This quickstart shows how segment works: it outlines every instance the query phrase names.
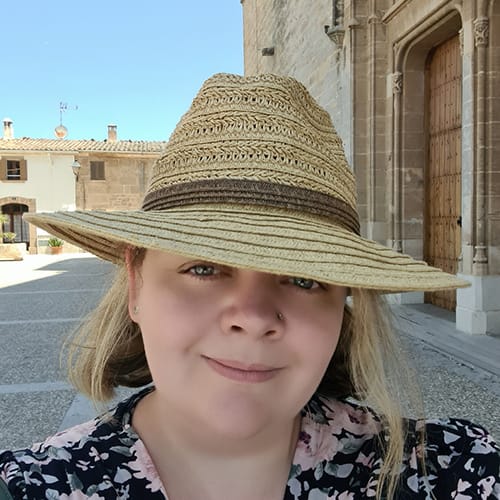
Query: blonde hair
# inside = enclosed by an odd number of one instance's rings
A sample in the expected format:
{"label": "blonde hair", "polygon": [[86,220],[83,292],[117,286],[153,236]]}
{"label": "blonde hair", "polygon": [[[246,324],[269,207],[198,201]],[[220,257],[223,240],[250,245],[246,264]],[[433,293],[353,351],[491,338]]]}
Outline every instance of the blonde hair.
{"label": "blonde hair", "polygon": [[[385,436],[379,440],[384,453],[384,459],[376,492],[377,499],[384,497],[392,499],[396,492],[403,459],[406,430],[403,410],[417,411],[419,417],[423,419],[423,406],[421,394],[415,381],[416,377],[406,358],[404,351],[395,333],[393,315],[384,296],[377,291],[364,289],[352,289],[352,306],[346,306],[343,326],[338,345],[326,374],[332,380],[324,379],[320,385],[319,390],[326,386],[346,388],[347,392],[335,396],[354,398],[366,407],[373,409],[380,418]],[[422,445],[425,440],[424,429],[419,436]],[[421,462],[425,474],[425,462],[423,456]]]}
{"label": "blonde hair", "polygon": [[[392,315],[383,296],[379,292],[363,289],[352,289],[351,305],[345,305],[343,323],[337,348],[317,392],[329,397],[344,398],[354,398],[364,406],[373,409],[381,420],[385,437],[380,443],[384,452],[384,458],[376,493],[376,498],[393,498],[396,491],[404,451],[405,431],[402,407],[408,405],[422,413],[421,397],[417,389],[392,325]],[[96,403],[111,399],[117,386],[140,387],[153,381],[146,361],[140,328],[130,318],[128,310],[128,285],[127,270],[124,265],[119,268],[114,281],[97,308],[78,329],[74,338],[69,345],[68,366],[70,380],[78,390],[88,396]],[[145,253],[145,249],[134,249],[131,253],[131,265],[139,268]]]}
{"label": "blonde hair", "polygon": [[[144,350],[141,331],[138,325],[130,319],[128,308],[128,279],[126,266],[119,266],[113,283],[96,308],[79,327],[68,344],[68,373],[70,382],[80,391],[96,403],[106,401],[112,398],[115,390],[118,386],[139,387],[147,384],[152,381]],[[137,249],[131,252],[131,266],[140,266],[145,253],[144,249]]]}

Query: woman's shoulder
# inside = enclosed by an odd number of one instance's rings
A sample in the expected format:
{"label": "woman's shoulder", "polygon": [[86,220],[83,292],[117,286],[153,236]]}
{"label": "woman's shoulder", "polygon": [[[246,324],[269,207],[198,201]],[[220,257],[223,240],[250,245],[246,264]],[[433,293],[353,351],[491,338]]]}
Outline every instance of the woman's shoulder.
{"label": "woman's shoulder", "polygon": [[[380,418],[370,409],[359,405],[354,402],[315,397],[303,413],[302,426],[289,485],[291,490],[304,493],[304,484],[309,489],[313,487],[332,495],[341,493],[352,494],[354,498],[363,498],[374,494],[383,462],[383,448],[387,438]],[[437,498],[500,498],[499,466],[500,462],[499,449],[490,434],[482,427],[466,420],[451,419],[405,420],[406,431],[404,457],[401,469],[401,498],[431,498],[430,491]],[[291,498],[303,498],[299,494]]]}
{"label": "woman's shoulder", "polygon": [[[54,499],[65,491],[63,484],[68,481],[77,481],[82,472],[97,469],[99,457],[103,455],[103,448],[109,448],[115,440],[116,434],[112,432],[108,425],[99,419],[95,419],[71,428],[50,437],[44,441],[33,445],[29,448],[13,450],[0,451],[0,480],[4,481],[15,498],[29,497],[34,498],[39,494],[44,493],[43,497],[52,492]],[[102,436],[103,432],[108,434],[108,439]]]}
{"label": "woman's shoulder", "polygon": [[[105,490],[117,483],[122,484],[132,477],[134,470],[139,471],[142,467],[137,457],[138,438],[130,425],[131,413],[140,395],[134,395],[109,412],[95,419],[73,427],[48,438],[44,441],[25,449],[0,451],[0,478],[7,486],[14,498],[63,498],[75,491],[84,492],[86,497],[91,497],[95,493]],[[129,467],[121,471],[119,463],[128,463]],[[95,480],[100,477],[100,482]]]}
{"label": "woman's shoulder", "polygon": [[[430,489],[437,498],[454,497],[476,499],[500,498],[500,449],[490,433],[482,426],[464,419],[452,418],[440,418],[421,421],[409,420],[405,451],[405,472],[404,477],[409,490],[416,491]],[[422,453],[424,453],[425,472],[421,469]],[[424,440],[422,445],[422,435]]]}

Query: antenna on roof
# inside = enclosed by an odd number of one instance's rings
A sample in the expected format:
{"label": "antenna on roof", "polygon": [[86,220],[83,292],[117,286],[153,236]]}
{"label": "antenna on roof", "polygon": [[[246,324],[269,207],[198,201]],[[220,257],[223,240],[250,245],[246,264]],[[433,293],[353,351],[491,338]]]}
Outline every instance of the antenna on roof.
{"label": "antenna on roof", "polygon": [[59,103],[60,124],[55,129],[55,133],[56,137],[60,139],[64,139],[67,135],[68,131],[68,129],[63,125],[62,120],[63,113],[67,111],[68,109],[71,110],[78,110],[78,106],[69,106],[68,103],[62,102]]}

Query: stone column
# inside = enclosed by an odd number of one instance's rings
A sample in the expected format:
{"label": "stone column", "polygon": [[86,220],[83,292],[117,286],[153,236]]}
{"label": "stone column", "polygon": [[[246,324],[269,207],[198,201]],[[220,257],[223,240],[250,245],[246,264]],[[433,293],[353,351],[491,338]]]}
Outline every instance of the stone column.
{"label": "stone column", "polygon": [[475,181],[475,241],[473,263],[473,275],[488,275],[488,260],[486,252],[486,172],[487,168],[486,161],[486,79],[487,65],[486,61],[489,30],[488,17],[479,17],[474,22],[474,38],[476,50],[476,127]]}
{"label": "stone column", "polygon": [[474,50],[474,94],[472,114],[475,125],[472,181],[471,192],[466,194],[472,197],[472,208],[473,212],[471,232],[473,247],[473,254],[472,265],[464,265],[464,272],[458,275],[471,282],[471,287],[457,290],[456,326],[458,330],[473,334],[500,334],[500,303],[498,296],[500,285],[500,275],[489,275],[487,247],[487,212],[486,205],[488,193],[487,188],[487,172],[489,168],[486,155],[488,130],[488,119],[493,118],[487,116],[487,72],[489,29],[489,19],[483,14],[486,2],[482,1],[478,15],[472,24]]}
{"label": "stone column", "polygon": [[386,222],[381,220],[380,213],[381,206],[383,202],[379,194],[381,180],[385,178],[385,169],[377,169],[380,156],[380,144],[377,132],[377,124],[380,119],[378,105],[380,88],[377,83],[379,80],[378,76],[387,72],[377,57],[380,53],[379,42],[383,36],[380,30],[381,22],[376,6],[376,0],[370,0],[368,21],[368,42],[367,46],[368,64],[368,121],[367,134],[368,140],[367,183],[366,187],[367,197],[367,209],[366,232],[367,237],[381,242],[385,240],[387,236],[386,232],[387,228]]}
{"label": "stone column", "polygon": [[391,220],[391,236],[393,249],[398,252],[402,252],[402,236],[401,231],[402,209],[401,154],[401,103],[402,97],[403,75],[400,71],[395,71],[392,76],[393,106],[393,128],[392,132],[393,136],[392,161],[392,185]]}

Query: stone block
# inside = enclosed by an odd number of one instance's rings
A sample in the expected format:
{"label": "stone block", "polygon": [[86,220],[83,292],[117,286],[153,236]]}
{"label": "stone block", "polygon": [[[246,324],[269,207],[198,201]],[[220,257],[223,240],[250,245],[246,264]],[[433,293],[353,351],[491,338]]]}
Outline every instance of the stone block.
{"label": "stone block", "polygon": [[23,260],[26,253],[26,243],[0,243],[0,260],[11,260],[18,261]]}
{"label": "stone block", "polygon": [[486,318],[486,314],[482,311],[474,311],[467,308],[464,308],[457,305],[456,312],[456,326],[457,330],[467,333],[472,334],[485,334],[487,325]]}
{"label": "stone block", "polygon": [[423,224],[421,219],[415,218],[408,221],[404,222],[403,227],[403,232],[405,239],[421,239],[423,232]]}
{"label": "stone block", "polygon": [[386,294],[387,301],[391,304],[420,304],[424,303],[424,292],[402,292],[404,293]]}
{"label": "stone block", "polygon": [[407,238],[403,240],[403,252],[411,256],[416,259],[423,260],[423,243],[422,239],[409,239]]}
{"label": "stone block", "polygon": [[462,273],[465,275],[469,275],[472,273],[473,253],[473,246],[468,244],[463,244],[462,247]]}
{"label": "stone block", "polygon": [[499,298],[500,288],[500,276],[464,276],[464,278],[472,282],[472,286],[468,288],[459,290],[467,304],[476,309],[483,309],[487,311],[494,310],[500,310],[500,302]]}
{"label": "stone block", "polygon": [[382,243],[385,241],[387,233],[387,226],[386,222],[380,222],[370,221],[365,224],[365,233],[368,238]]}
{"label": "stone block", "polygon": [[460,274],[458,276],[471,282],[471,287],[457,290],[457,328],[468,333],[481,334],[489,333],[500,334],[500,275],[478,276]]}
{"label": "stone block", "polygon": [[[491,245],[489,248],[488,255],[489,261],[488,266],[490,272],[496,274],[500,274],[500,241],[495,240],[492,238],[490,239]],[[500,235],[496,234],[496,239],[500,240]]]}
{"label": "stone block", "polygon": [[492,335],[496,336],[500,336],[500,311],[498,312],[493,312],[488,314],[487,317],[486,333]]}

